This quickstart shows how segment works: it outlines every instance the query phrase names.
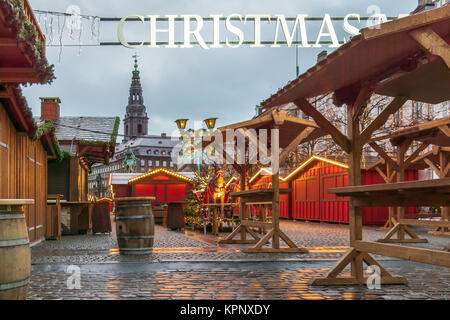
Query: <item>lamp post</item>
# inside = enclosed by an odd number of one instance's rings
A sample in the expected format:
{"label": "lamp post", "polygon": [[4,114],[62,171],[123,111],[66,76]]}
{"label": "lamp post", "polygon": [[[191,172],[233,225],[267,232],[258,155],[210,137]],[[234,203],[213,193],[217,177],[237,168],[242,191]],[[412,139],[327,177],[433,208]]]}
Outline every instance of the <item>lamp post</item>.
{"label": "lamp post", "polygon": [[[179,130],[183,137],[186,131],[190,132],[194,132],[194,144],[196,143],[195,130],[191,129],[186,129],[188,120],[190,119],[177,119],[175,121]],[[204,120],[204,122],[209,131],[215,130],[214,129],[216,125],[216,122],[218,118],[209,118]],[[200,159],[198,156],[197,160],[197,164],[198,174],[200,177]],[[202,130],[205,131],[205,129]]]}

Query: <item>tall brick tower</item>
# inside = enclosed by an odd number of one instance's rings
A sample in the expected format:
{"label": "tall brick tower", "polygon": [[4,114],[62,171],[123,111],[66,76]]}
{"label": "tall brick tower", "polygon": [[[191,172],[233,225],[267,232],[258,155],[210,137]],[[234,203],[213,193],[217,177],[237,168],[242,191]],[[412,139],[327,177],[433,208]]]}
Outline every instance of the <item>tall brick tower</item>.
{"label": "tall brick tower", "polygon": [[148,121],[149,119],[147,115],[146,108],[144,105],[143,95],[143,91],[141,86],[140,73],[138,69],[138,60],[137,62],[138,55],[133,56],[135,62],[130,89],[130,94],[128,104],[126,108],[126,113],[124,119],[124,142],[130,140],[131,138],[144,136],[148,135]]}

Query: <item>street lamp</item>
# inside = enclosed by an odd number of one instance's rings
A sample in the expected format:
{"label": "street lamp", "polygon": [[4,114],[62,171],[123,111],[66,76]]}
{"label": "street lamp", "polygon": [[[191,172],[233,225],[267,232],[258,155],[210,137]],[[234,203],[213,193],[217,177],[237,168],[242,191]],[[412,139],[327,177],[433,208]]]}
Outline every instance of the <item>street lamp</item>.
{"label": "street lamp", "polygon": [[204,122],[209,130],[213,130],[215,128],[216,122],[216,120],[219,118],[207,118],[209,119],[205,119]]}
{"label": "street lamp", "polygon": [[[204,135],[207,130],[201,128],[201,134],[192,129],[186,129],[187,123],[190,119],[179,119],[175,120],[176,124],[182,135],[185,141],[185,136],[193,137],[193,141],[189,137],[189,144],[188,149],[192,150],[196,144],[198,144],[201,140],[201,136]],[[209,118],[204,120],[204,122],[209,130],[206,134],[211,134],[212,130],[215,128],[216,122],[218,118]],[[200,158],[197,157],[197,161],[198,173],[200,176]],[[193,152],[190,152],[189,155],[191,157],[193,156]],[[201,156],[203,159],[203,151],[201,151]]]}
{"label": "street lamp", "polygon": [[177,125],[179,130],[185,130],[187,123],[187,121],[190,119],[177,119],[179,120],[175,120],[175,121]]}

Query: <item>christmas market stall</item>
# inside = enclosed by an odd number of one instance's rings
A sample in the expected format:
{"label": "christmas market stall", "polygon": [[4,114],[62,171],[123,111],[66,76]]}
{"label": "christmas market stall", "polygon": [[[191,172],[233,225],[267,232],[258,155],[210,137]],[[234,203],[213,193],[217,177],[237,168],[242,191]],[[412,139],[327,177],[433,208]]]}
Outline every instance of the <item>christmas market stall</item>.
{"label": "christmas market stall", "polygon": [[[280,177],[280,187],[292,189],[292,193],[280,196],[280,217],[285,219],[337,223],[348,223],[348,199],[340,198],[328,193],[328,188],[343,187],[348,185],[348,164],[318,156],[312,156],[284,177]],[[383,207],[371,208],[363,208],[363,225],[377,225],[384,224],[388,216],[388,209]],[[272,187],[272,174],[269,168],[261,168],[249,181],[251,189]],[[380,174],[371,168],[361,169],[362,185],[385,183]],[[406,181],[417,180],[419,170],[406,170]],[[418,209],[414,207],[408,207],[405,212],[409,215],[416,215]],[[256,206],[252,207],[252,215],[259,211]],[[269,216],[271,209],[267,209]]]}
{"label": "christmas market stall", "polygon": [[28,1],[0,1],[0,180],[0,299],[26,299],[31,264],[29,244],[39,242],[45,238],[46,228],[47,184],[47,159],[57,157],[58,149],[51,132],[40,132],[20,88],[21,84],[50,84],[54,78],[53,66],[49,66],[45,54],[45,38],[39,27]]}
{"label": "christmas market stall", "polygon": [[[450,253],[443,250],[367,241],[363,241],[362,212],[363,207],[450,206],[450,178],[420,181],[400,182],[363,186],[361,176],[361,158],[363,145],[368,144],[376,130],[380,127],[410,99],[426,103],[437,104],[450,99],[450,47],[448,43],[450,31],[450,6],[442,7],[381,24],[375,28],[362,29],[359,34],[261,104],[263,108],[270,109],[290,102],[294,103],[307,115],[313,118],[319,127],[327,132],[340,147],[348,154],[348,187],[328,189],[329,193],[335,194],[340,197],[350,197],[349,208],[350,249],[324,277],[314,279],[312,285],[362,285],[367,283],[367,278],[364,273],[364,263],[370,266],[377,266],[381,274],[381,284],[404,284],[408,282],[404,277],[392,275],[378,263],[370,254],[375,254],[430,264],[450,267]],[[347,120],[345,133],[338,129],[313,106],[308,99],[329,93],[334,93],[334,104],[338,106],[346,105]],[[360,116],[372,94],[394,97],[391,101],[370,124],[361,127]],[[350,276],[340,275],[349,264],[351,268]]]}
{"label": "christmas market stall", "polygon": [[[241,191],[231,193],[232,197],[240,200],[239,213],[240,225],[229,235],[219,243],[234,243],[255,244],[244,252],[308,252],[305,248],[297,247],[279,227],[279,207],[280,195],[289,194],[292,189],[280,189],[279,176],[279,169],[273,170],[272,175],[272,184],[271,188],[253,189],[247,189],[248,185],[246,173],[251,167],[251,162],[258,156],[262,159],[269,156],[277,169],[279,164],[284,161],[290,152],[300,144],[324,136],[324,131],[317,126],[315,122],[287,115],[285,110],[274,110],[264,115],[251,120],[238,123],[219,128],[218,133],[223,143],[216,142],[217,134],[208,141],[204,141],[203,145],[204,149],[211,144],[216,150],[217,154],[233,162],[233,166],[240,174],[240,181]],[[250,220],[247,215],[247,205],[261,205],[271,201],[271,222]],[[262,238],[252,230],[256,227],[269,230]],[[239,141],[244,139],[245,150],[241,150]],[[280,248],[280,238],[289,246]],[[263,246],[273,239],[271,248]],[[254,238],[250,240],[245,239],[248,232]],[[233,131],[232,141],[229,136],[230,131]],[[233,239],[239,234],[241,239]],[[230,147],[234,150],[231,157]],[[252,151],[251,145],[256,148]],[[264,143],[267,148],[262,148]]]}
{"label": "christmas market stall", "polygon": [[177,220],[183,221],[183,225],[180,223],[176,224],[178,229],[184,227],[184,217],[182,213],[182,208],[185,202],[187,193],[192,189],[194,172],[183,172],[179,173],[163,168],[159,168],[130,179],[129,182],[131,189],[131,196],[136,197],[153,196],[157,199],[153,202],[153,213],[156,221],[160,222],[164,225],[171,226],[171,209],[176,210],[178,216],[183,217]]}
{"label": "christmas market stall", "polygon": [[63,161],[50,161],[48,172],[48,193],[60,196],[62,230],[63,234],[71,234],[86,233],[92,230],[92,219],[93,209],[95,204],[89,196],[88,177],[92,164],[97,163],[107,163],[114,154],[117,134],[120,121],[118,117],[60,117],[60,98],[41,98],[41,117],[36,120],[52,122],[55,127],[55,134],[64,153]]}
{"label": "christmas market stall", "polygon": [[[395,132],[389,135],[379,137],[372,139],[371,144],[377,150],[377,141],[389,140],[392,145],[397,148],[397,161],[391,158],[383,152],[380,152],[386,163],[391,163],[394,173],[398,171],[399,181],[403,181],[405,175],[404,171],[406,166],[419,166],[423,168],[429,168],[439,179],[450,178],[450,117],[444,118],[420,124],[404,129]],[[421,239],[407,226],[426,226],[436,228],[429,234],[442,235],[450,235],[449,228],[450,224],[449,219],[449,207],[442,207],[440,221],[410,219],[404,216],[403,210],[399,210],[397,218],[391,217],[391,228],[381,242],[427,242],[427,239]],[[405,157],[406,150],[414,145],[416,145],[415,150],[409,157]],[[411,237],[405,239],[405,233]],[[398,238],[392,238],[396,233]]]}

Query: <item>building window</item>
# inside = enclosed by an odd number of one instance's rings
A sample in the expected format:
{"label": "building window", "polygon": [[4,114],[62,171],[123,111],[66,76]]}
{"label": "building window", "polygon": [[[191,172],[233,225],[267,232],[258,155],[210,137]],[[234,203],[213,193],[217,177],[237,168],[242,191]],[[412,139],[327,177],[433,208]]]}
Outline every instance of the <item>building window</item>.
{"label": "building window", "polygon": [[166,151],[161,151],[163,152],[160,154],[165,155],[168,153]]}
{"label": "building window", "polygon": [[151,167],[153,164],[152,160],[148,160],[148,167]]}
{"label": "building window", "polygon": [[142,125],[140,124],[138,124],[138,134],[142,134]]}
{"label": "building window", "polygon": [[167,161],[163,161],[163,167],[167,167]]}
{"label": "building window", "polygon": [[145,167],[145,160],[141,160],[141,167]]}
{"label": "building window", "polygon": [[154,152],[155,155],[159,154],[159,152],[160,151],[156,150]]}
{"label": "building window", "polygon": [[128,125],[126,125],[125,128],[125,136],[126,134],[128,137],[129,132],[128,134],[129,128],[128,130]]}
{"label": "building window", "polygon": [[155,163],[156,166],[158,167],[160,164],[159,160],[156,160]]}
{"label": "building window", "polygon": [[170,167],[174,167],[174,164],[171,160],[170,163]]}

